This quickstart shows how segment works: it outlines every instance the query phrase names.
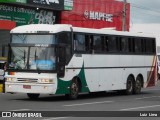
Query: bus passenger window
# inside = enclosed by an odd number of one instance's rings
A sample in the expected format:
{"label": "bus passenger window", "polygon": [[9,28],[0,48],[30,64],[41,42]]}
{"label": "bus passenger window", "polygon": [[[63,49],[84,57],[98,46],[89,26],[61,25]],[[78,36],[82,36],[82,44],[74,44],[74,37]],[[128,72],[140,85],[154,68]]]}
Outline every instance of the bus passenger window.
{"label": "bus passenger window", "polygon": [[154,50],[155,46],[154,48],[155,43],[153,39],[146,39],[146,52],[149,53],[154,53],[156,51]]}
{"label": "bus passenger window", "polygon": [[108,51],[111,52],[117,52],[118,50],[118,43],[116,42],[118,42],[116,37],[114,36],[110,36],[108,42]]}
{"label": "bus passenger window", "polygon": [[106,36],[102,38],[104,39],[103,40],[102,45],[103,45],[102,48],[103,51],[108,51],[108,41],[109,41],[107,36]]}
{"label": "bus passenger window", "polygon": [[102,47],[101,36],[94,36],[93,38],[94,42],[94,44],[93,42],[95,53],[97,51],[101,51],[102,49]]}
{"label": "bus passenger window", "polygon": [[89,35],[85,35],[85,50],[88,51],[92,48],[90,48],[91,46],[92,39]]}
{"label": "bus passenger window", "polygon": [[127,38],[123,37],[121,39],[121,51],[124,52],[129,52],[129,43]]}
{"label": "bus passenger window", "polygon": [[74,36],[74,50],[79,51],[85,51],[85,36],[84,35],[76,34]]}
{"label": "bus passenger window", "polygon": [[135,38],[134,41],[135,39],[134,43],[135,41],[135,52],[137,53],[141,53],[142,51],[142,44],[141,39]]}
{"label": "bus passenger window", "polygon": [[134,38],[128,38],[129,50],[129,52],[132,52],[133,54],[134,50]]}

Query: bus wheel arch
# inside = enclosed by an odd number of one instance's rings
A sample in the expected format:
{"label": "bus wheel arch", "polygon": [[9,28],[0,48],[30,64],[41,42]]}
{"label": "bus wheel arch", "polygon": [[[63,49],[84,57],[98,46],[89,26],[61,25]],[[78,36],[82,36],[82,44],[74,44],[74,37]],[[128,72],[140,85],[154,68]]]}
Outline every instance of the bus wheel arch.
{"label": "bus wheel arch", "polygon": [[142,75],[140,73],[138,76],[137,74],[136,80],[134,86],[134,91],[133,89],[134,94],[139,94],[141,91],[142,86],[143,87],[144,80]]}
{"label": "bus wheel arch", "polygon": [[126,84],[126,94],[129,95],[133,94],[133,90],[135,82],[134,74],[133,76],[132,74],[128,76]]}

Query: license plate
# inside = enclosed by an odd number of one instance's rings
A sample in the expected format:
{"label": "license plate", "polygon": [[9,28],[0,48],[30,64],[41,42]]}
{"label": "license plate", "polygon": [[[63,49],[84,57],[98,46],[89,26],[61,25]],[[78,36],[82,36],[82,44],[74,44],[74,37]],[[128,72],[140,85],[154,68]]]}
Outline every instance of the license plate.
{"label": "license plate", "polygon": [[31,89],[31,86],[29,85],[23,85],[23,88],[26,89]]}

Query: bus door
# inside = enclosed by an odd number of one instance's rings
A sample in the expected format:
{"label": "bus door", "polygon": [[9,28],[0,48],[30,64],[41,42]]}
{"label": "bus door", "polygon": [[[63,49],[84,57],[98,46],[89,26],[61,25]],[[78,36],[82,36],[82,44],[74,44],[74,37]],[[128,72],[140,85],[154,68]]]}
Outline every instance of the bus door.
{"label": "bus door", "polygon": [[58,77],[64,77],[65,71],[66,57],[66,50],[65,46],[60,46],[58,47],[58,51],[57,64],[57,68],[58,72],[57,73]]}

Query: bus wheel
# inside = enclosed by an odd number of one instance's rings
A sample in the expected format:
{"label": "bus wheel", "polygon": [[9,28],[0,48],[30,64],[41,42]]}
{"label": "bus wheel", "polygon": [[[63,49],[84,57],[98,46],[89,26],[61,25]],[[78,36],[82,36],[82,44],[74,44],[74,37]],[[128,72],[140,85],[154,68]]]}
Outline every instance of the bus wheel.
{"label": "bus wheel", "polygon": [[131,77],[128,77],[126,87],[126,93],[127,95],[131,95],[133,92],[133,77],[129,76]]}
{"label": "bus wheel", "polygon": [[75,79],[74,81],[73,79],[70,87],[70,94],[67,94],[66,97],[68,97],[68,98],[73,100],[76,99],[77,99],[80,87],[79,89],[79,86],[78,81]]}
{"label": "bus wheel", "polygon": [[142,85],[141,78],[138,76],[135,83],[134,88],[134,92],[133,90],[134,94],[138,94],[142,91],[141,90]]}
{"label": "bus wheel", "polygon": [[38,98],[40,94],[35,94],[27,93],[27,96],[31,99],[37,99]]}

